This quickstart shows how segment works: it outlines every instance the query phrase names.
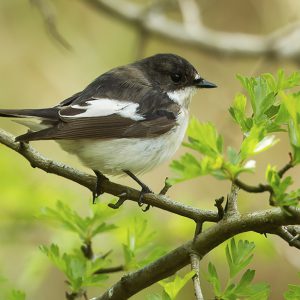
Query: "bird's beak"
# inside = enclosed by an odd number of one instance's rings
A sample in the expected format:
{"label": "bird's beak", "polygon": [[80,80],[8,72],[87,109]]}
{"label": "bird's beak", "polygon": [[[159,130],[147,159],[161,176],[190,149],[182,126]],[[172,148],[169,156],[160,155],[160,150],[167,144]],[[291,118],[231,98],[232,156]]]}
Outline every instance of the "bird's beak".
{"label": "bird's beak", "polygon": [[206,79],[200,78],[198,78],[194,80],[194,86],[198,88],[215,88],[218,86],[215,84],[210,82],[205,80]]}

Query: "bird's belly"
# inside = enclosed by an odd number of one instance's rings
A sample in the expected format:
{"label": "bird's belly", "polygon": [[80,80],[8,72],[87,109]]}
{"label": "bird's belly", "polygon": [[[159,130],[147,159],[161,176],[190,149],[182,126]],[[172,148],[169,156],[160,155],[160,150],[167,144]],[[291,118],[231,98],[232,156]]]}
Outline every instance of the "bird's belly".
{"label": "bird's belly", "polygon": [[186,116],[182,116],[182,119],[174,129],[160,136],[152,138],[124,138],[112,140],[95,140],[85,139],[74,141],[70,140],[59,141],[59,143],[63,149],[76,155],[82,162],[86,166],[94,170],[98,170],[103,173],[109,175],[119,175],[123,173],[123,170],[129,170],[135,174],[144,173],[170,159],[179,147],[184,137],[187,125],[187,120]]}

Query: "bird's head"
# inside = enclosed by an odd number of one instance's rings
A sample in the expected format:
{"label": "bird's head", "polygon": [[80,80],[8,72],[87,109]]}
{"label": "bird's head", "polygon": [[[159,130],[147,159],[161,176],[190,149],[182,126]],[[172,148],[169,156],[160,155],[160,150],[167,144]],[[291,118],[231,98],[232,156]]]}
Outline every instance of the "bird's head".
{"label": "bird's head", "polygon": [[179,104],[185,106],[189,104],[191,97],[196,90],[202,88],[213,88],[218,87],[213,83],[209,82],[202,78],[194,67],[186,59],[174,54],[159,54],[143,59],[135,63],[135,66],[142,70],[151,85],[161,89],[163,92],[167,93],[170,99]]}

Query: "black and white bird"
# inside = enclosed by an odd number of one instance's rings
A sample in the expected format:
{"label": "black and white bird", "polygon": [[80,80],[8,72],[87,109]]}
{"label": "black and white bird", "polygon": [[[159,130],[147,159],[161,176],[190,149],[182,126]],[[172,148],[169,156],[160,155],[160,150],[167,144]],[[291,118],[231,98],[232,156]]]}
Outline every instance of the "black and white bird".
{"label": "black and white bird", "polygon": [[[100,180],[104,178],[101,174],[112,175],[120,175],[126,173],[139,183],[142,188],[141,194],[150,191],[135,175],[146,172],[166,161],[175,153],[183,140],[188,123],[189,115],[189,107],[192,96],[198,88],[214,88],[216,85],[203,79],[196,70],[186,59],[174,54],[158,54],[124,66],[117,67],[103,74],[97,78],[84,89],[51,108],[37,109],[0,109],[0,116],[18,118],[16,121],[29,127],[29,132],[17,137],[15,141],[26,142],[40,140],[56,140],[64,150],[77,156],[84,165],[94,170]],[[32,118],[39,122],[32,122]],[[99,190],[94,196],[98,196]]]}

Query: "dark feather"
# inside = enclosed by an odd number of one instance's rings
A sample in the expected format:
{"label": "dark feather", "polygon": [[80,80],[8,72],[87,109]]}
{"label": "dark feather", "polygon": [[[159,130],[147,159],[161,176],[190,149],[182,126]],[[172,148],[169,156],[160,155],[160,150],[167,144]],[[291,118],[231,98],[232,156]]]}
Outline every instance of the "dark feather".
{"label": "dark feather", "polygon": [[58,140],[63,139],[67,140],[80,139],[104,139],[123,138],[154,137],[167,132],[173,128],[176,124],[176,120],[170,119],[166,116],[162,116],[149,120],[135,121],[128,118],[124,118],[115,114],[110,116],[100,117],[93,117],[73,119],[68,122],[60,122],[55,126],[36,132],[30,132],[17,137],[16,141],[50,140],[51,139]]}
{"label": "dark feather", "polygon": [[0,109],[0,116],[3,117],[14,117],[18,118],[31,117],[37,117],[43,119],[54,120],[58,120],[59,118],[58,113],[58,109],[56,108],[45,108],[43,109]]}

